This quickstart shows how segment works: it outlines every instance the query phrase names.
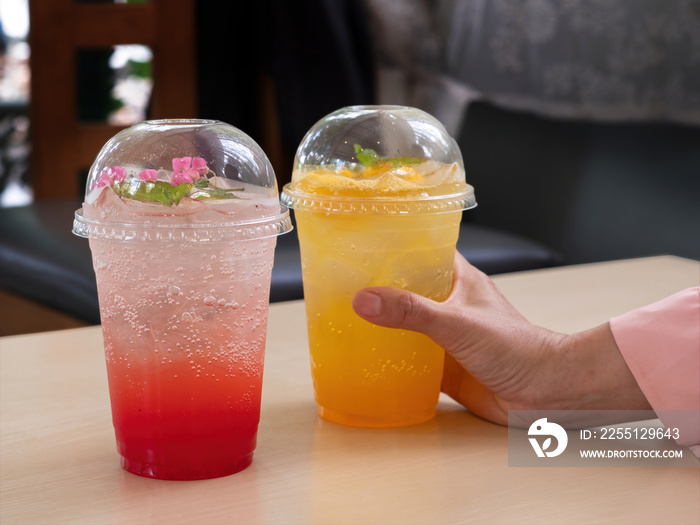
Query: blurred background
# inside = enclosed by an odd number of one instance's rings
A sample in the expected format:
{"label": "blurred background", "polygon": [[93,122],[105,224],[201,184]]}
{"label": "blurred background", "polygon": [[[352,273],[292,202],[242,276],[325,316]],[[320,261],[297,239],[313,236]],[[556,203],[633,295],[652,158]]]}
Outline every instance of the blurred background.
{"label": "blurred background", "polygon": [[[70,235],[72,212],[81,205],[87,171],[101,146],[121,128],[148,118],[190,117],[215,118],[241,128],[263,147],[274,166],[280,187],[290,179],[295,149],[305,133],[321,117],[342,106],[358,104],[404,104],[424,109],[438,118],[462,147],[468,182],[475,186],[478,208],[465,214],[459,250],[488,273],[665,254],[700,260],[700,0],[316,0],[233,2],[206,0],[0,0],[0,335],[98,323],[99,315],[87,242]],[[273,282],[273,301],[301,298],[295,237],[282,236]]]}

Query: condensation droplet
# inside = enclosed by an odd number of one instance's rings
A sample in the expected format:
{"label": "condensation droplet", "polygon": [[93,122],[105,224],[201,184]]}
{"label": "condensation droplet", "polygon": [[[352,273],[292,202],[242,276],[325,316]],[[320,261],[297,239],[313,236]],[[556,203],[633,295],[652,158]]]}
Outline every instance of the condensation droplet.
{"label": "condensation droplet", "polygon": [[170,285],[168,292],[169,295],[180,295],[181,293],[181,289],[177,286],[173,286],[175,285],[171,286]]}

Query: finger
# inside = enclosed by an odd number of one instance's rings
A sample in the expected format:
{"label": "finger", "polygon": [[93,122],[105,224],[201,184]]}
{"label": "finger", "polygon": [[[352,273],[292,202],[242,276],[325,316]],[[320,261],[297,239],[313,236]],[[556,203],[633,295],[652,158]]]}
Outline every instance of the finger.
{"label": "finger", "polygon": [[356,313],[364,319],[377,325],[414,331],[425,334],[450,353],[457,353],[469,340],[469,320],[463,316],[460,308],[445,302],[437,302],[408,291],[389,287],[374,287],[364,289],[357,292],[353,299],[353,307]]}
{"label": "finger", "polygon": [[453,289],[448,300],[441,304],[410,292],[389,287],[376,287],[364,289],[357,293],[353,299],[353,307],[358,315],[375,324],[395,328],[414,329],[425,333],[440,312],[446,310],[445,305],[452,303],[458,303],[464,301],[463,293],[464,289],[463,280],[467,280],[473,272],[480,273],[460,253],[456,252],[454,264],[454,272]]}
{"label": "finger", "polygon": [[431,336],[442,323],[441,319],[440,304],[436,302],[411,292],[389,287],[374,287],[361,290],[353,297],[353,308],[360,317],[375,324],[387,327],[419,331]]}

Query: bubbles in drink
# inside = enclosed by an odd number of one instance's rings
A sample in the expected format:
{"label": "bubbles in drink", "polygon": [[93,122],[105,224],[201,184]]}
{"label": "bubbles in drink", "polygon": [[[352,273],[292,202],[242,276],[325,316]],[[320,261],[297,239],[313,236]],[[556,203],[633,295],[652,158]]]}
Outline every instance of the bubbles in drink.
{"label": "bubbles in drink", "polygon": [[213,306],[215,303],[216,305],[217,300],[216,298],[210,295],[204,298],[204,304],[208,306]]}

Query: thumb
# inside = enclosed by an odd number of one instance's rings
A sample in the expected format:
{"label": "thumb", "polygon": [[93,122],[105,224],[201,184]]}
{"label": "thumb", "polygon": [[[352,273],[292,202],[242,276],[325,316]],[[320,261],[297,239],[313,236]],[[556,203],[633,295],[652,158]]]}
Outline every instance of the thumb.
{"label": "thumb", "polygon": [[393,328],[398,328],[421,332],[434,339],[444,324],[449,315],[444,309],[443,303],[436,302],[411,292],[390,287],[373,287],[361,290],[354,296],[352,304],[355,311],[361,318],[378,325]]}

